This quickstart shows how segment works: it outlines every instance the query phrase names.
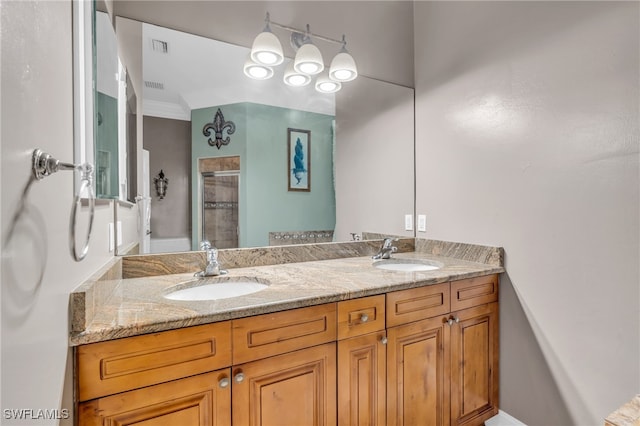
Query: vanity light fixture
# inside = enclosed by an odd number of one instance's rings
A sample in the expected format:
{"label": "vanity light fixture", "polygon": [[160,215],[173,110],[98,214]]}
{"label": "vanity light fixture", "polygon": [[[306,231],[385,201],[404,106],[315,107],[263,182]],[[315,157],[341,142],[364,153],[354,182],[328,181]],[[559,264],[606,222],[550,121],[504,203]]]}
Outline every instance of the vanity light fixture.
{"label": "vanity light fixture", "polygon": [[341,82],[346,82],[354,80],[358,74],[356,65],[354,59],[346,49],[346,39],[343,34],[342,43],[342,49],[333,59],[330,66],[329,77],[333,80]]}
{"label": "vanity light fixture", "polygon": [[244,73],[249,77],[258,80],[265,80],[270,78],[274,75],[274,71],[271,67],[256,63],[250,58],[249,56],[244,65]]}
{"label": "vanity light fixture", "polygon": [[162,168],[157,177],[154,178],[154,182],[156,190],[157,196],[158,196],[161,201],[166,195],[168,184],[168,179],[165,175]]}
{"label": "vanity light fixture", "polygon": [[299,47],[294,60],[294,69],[299,72],[309,75],[315,75],[321,73],[324,69],[324,62],[320,51],[317,46],[315,46],[311,40],[310,34],[310,28],[308,24],[307,27],[304,39],[303,45]]}
{"label": "vanity light fixture", "polygon": [[310,83],[312,77],[306,74],[297,72],[294,68],[294,62],[292,61],[286,66],[283,79],[286,84],[292,86],[305,86]]}
{"label": "vanity light fixture", "polygon": [[275,66],[280,64],[284,61],[284,56],[282,46],[279,40],[272,32],[270,26],[270,16],[267,11],[265,22],[266,21],[265,29],[256,37],[253,43],[250,55],[251,58],[254,63],[266,66]]}
{"label": "vanity light fixture", "polygon": [[[333,93],[341,89],[341,83],[354,80],[358,75],[357,67],[354,58],[346,49],[346,37],[342,35],[342,40],[338,40],[311,33],[308,23],[304,32],[295,28],[272,22],[267,12],[265,29],[254,40],[249,58],[244,65],[244,73],[250,78],[264,80],[271,78],[275,72],[273,68],[283,62],[282,46],[275,35],[271,30],[272,26],[291,32],[291,46],[298,51],[293,60],[286,67],[283,78],[284,82],[291,86],[304,86],[310,83],[313,76],[319,75],[314,88],[323,93]],[[321,50],[312,42],[312,38],[341,45],[341,49],[331,62],[330,70],[321,75],[325,68]]]}
{"label": "vanity light fixture", "polygon": [[317,78],[315,85],[316,90],[322,93],[335,93],[341,89],[341,82],[330,79],[328,73],[325,72]]}

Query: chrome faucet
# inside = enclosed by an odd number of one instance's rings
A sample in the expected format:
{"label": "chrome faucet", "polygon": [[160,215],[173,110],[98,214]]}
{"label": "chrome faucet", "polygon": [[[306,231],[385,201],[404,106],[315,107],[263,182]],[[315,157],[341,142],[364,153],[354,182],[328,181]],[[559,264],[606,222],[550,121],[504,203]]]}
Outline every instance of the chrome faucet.
{"label": "chrome faucet", "polygon": [[210,242],[206,240],[202,241],[200,246],[201,250],[206,250],[207,260],[205,270],[195,273],[194,276],[198,277],[217,276],[226,274],[228,271],[221,269],[218,260],[218,250],[216,247],[212,246]]}
{"label": "chrome faucet", "polygon": [[392,245],[393,241],[397,241],[397,239],[389,238],[385,238],[383,244],[378,253],[371,257],[375,260],[380,259],[391,259],[391,254],[397,252],[398,248]]}

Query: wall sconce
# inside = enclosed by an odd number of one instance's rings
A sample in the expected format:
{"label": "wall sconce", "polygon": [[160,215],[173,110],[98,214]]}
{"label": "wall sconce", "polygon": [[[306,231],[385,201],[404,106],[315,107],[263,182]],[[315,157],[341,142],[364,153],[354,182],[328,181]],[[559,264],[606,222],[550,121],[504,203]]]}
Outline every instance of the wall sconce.
{"label": "wall sconce", "polygon": [[[297,51],[294,59],[286,68],[283,79],[286,84],[292,86],[304,86],[310,83],[313,76],[320,74],[314,86],[321,93],[334,93],[341,89],[341,83],[354,80],[358,74],[356,62],[346,48],[346,37],[342,35],[342,40],[337,40],[312,33],[308,24],[305,31],[300,30],[270,21],[270,16],[267,12],[265,29],[255,38],[249,57],[244,65],[244,73],[250,78],[264,80],[271,78],[274,74],[273,66],[281,64],[284,59],[281,43],[271,30],[272,26],[291,32],[290,43]],[[321,52],[311,39],[312,37],[332,43],[341,44],[341,49],[331,62],[328,73],[321,74],[325,67]]]}
{"label": "wall sconce", "polygon": [[157,195],[161,201],[166,195],[168,184],[168,179],[165,175],[162,168],[157,177],[154,178],[154,182],[156,190]]}

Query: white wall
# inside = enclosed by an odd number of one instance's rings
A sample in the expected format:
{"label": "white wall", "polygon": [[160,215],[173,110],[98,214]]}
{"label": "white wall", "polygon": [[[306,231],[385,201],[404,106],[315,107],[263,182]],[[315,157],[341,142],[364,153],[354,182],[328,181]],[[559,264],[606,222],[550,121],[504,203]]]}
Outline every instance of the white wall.
{"label": "white wall", "polygon": [[640,390],[639,197],[639,3],[591,2],[416,2],[414,12],[416,97],[417,213],[427,213],[428,238],[505,246],[507,273],[503,281],[501,303],[501,408],[529,425],[594,425]]}
{"label": "white wall", "polygon": [[360,78],[346,84],[336,95],[336,134],[334,161],[336,204],[336,223],[334,235],[334,241],[350,241],[352,233],[373,232],[398,236],[413,237],[414,231],[405,231],[404,216],[414,212],[414,116],[414,93],[412,89],[376,80]]}
{"label": "white wall", "polygon": [[[32,184],[23,195],[31,176],[31,153],[34,148],[41,148],[63,161],[73,161],[72,64],[72,1],[2,1],[0,5],[1,21],[2,92],[1,165],[2,187],[1,200],[2,278],[1,282],[2,308],[1,366],[2,424],[58,424],[57,420],[28,420],[20,422],[5,418],[3,409],[67,409],[73,411],[72,398],[71,353],[68,347],[68,303],[69,293],[112,257],[108,249],[107,223],[112,220],[113,208],[111,203],[102,204],[97,208],[91,247],[85,262],[77,263],[71,258],[68,243],[69,218],[73,197],[72,172],[64,171]],[[87,212],[83,207],[81,216],[86,218]]]}

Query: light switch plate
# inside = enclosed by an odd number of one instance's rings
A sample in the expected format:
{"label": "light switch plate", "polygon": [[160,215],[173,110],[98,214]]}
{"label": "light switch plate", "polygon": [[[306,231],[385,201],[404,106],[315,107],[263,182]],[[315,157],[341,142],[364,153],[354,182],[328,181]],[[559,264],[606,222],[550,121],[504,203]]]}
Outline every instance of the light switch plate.
{"label": "light switch plate", "polygon": [[109,252],[113,252],[115,247],[115,243],[114,238],[115,237],[114,232],[114,224],[109,222],[108,227],[108,234],[109,248]]}
{"label": "light switch plate", "polygon": [[405,217],[405,230],[409,231],[413,230],[413,218],[411,214],[406,214]]}
{"label": "light switch plate", "polygon": [[116,231],[117,236],[116,240],[119,248],[122,244],[122,222],[120,221],[117,222]]}
{"label": "light switch plate", "polygon": [[421,232],[426,232],[426,215],[418,215],[418,231]]}

